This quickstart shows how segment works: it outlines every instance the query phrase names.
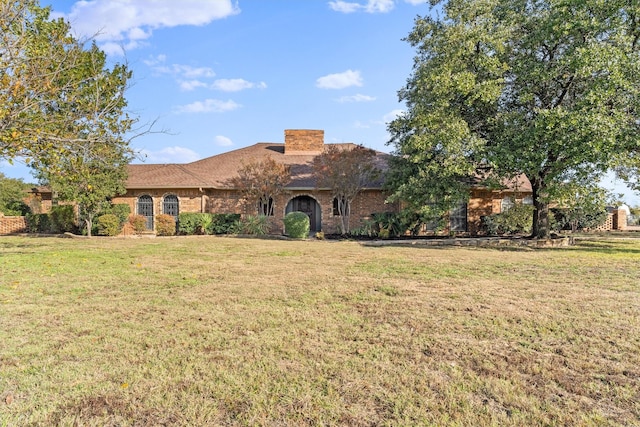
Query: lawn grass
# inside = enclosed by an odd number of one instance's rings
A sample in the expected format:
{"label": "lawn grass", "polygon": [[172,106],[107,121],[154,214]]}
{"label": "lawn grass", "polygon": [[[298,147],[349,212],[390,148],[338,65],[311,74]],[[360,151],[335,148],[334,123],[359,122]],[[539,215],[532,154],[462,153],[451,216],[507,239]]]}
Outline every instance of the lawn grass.
{"label": "lawn grass", "polygon": [[123,239],[0,238],[0,426],[46,425],[79,426],[236,425],[463,426],[584,425],[589,426],[640,425],[640,239],[583,241],[573,247],[558,249],[520,249],[365,247],[355,242],[261,240],[204,236],[187,238]]}

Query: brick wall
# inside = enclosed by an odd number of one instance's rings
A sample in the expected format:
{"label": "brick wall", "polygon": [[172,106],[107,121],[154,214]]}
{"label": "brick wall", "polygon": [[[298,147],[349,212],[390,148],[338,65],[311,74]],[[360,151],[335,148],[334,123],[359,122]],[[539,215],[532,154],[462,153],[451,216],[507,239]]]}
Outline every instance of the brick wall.
{"label": "brick wall", "polygon": [[0,235],[7,235],[9,234],[27,232],[27,222],[25,216],[5,216],[0,213]]}
{"label": "brick wall", "polygon": [[299,154],[302,152],[306,153],[311,152],[322,152],[324,148],[324,130],[285,130],[285,154]]}

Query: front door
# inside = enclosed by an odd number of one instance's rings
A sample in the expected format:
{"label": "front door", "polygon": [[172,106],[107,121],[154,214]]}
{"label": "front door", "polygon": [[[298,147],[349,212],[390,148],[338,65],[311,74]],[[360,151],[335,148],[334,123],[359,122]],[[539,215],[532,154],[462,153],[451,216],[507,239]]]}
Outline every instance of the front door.
{"label": "front door", "polygon": [[315,199],[309,196],[299,196],[290,200],[286,208],[286,213],[297,211],[303,212],[309,216],[310,222],[310,231],[313,232],[321,231],[321,215],[320,206]]}

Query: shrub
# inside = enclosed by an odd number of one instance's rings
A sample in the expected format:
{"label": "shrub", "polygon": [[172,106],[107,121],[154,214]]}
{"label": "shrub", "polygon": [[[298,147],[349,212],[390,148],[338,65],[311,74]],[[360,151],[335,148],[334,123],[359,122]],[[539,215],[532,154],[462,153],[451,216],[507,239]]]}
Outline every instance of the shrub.
{"label": "shrub", "polygon": [[96,220],[96,226],[97,234],[103,236],[115,236],[119,234],[122,228],[119,218],[114,214],[106,214],[99,216]]}
{"label": "shrub", "polygon": [[240,214],[212,214],[213,220],[210,226],[210,234],[235,234],[239,232],[241,228],[241,218]]}
{"label": "shrub", "polygon": [[156,217],[156,234],[159,236],[168,236],[175,235],[176,231],[176,224],[175,219],[173,216],[166,214],[161,214]]}
{"label": "shrub", "polygon": [[53,206],[50,213],[51,225],[52,231],[58,233],[73,232],[77,229],[76,224],[74,206],[70,205],[59,205],[57,206]]}
{"label": "shrub", "polygon": [[129,222],[131,225],[135,233],[138,234],[142,233],[147,230],[147,220],[145,216],[141,215],[132,215],[130,216],[129,217]]}
{"label": "shrub", "polygon": [[103,210],[102,214],[113,214],[118,218],[121,228],[128,220],[129,216],[131,212],[130,206],[127,204],[112,204],[107,208]]}
{"label": "shrub", "polygon": [[51,233],[51,222],[49,214],[27,214],[26,217],[29,232],[36,233]]}
{"label": "shrub", "polygon": [[533,217],[533,206],[517,203],[505,212],[490,215],[482,217],[482,226],[488,235],[505,234],[527,234],[531,233]]}
{"label": "shrub", "polygon": [[179,234],[187,235],[191,235],[195,234],[200,226],[201,221],[200,220],[201,213],[180,213],[178,219],[178,230]]}
{"label": "shrub", "polygon": [[308,237],[310,228],[310,221],[308,215],[302,212],[295,211],[287,214],[284,219],[285,230],[285,234],[293,238],[304,238]]}
{"label": "shrub", "polygon": [[250,216],[245,217],[241,224],[242,233],[252,235],[265,235],[269,233],[271,226],[270,216],[260,215]]}

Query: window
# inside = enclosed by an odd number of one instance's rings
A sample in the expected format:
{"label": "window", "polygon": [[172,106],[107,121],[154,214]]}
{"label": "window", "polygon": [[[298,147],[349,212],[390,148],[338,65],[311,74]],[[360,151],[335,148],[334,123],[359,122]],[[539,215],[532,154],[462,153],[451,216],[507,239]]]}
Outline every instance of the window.
{"label": "window", "polygon": [[258,203],[258,215],[271,216],[275,215],[274,214],[274,205],[273,198],[270,197],[266,203],[262,198]]}
{"label": "window", "polygon": [[[333,215],[336,216],[341,216],[340,213],[338,205],[338,198],[334,198],[333,201]],[[348,202],[343,198],[342,197],[344,212],[345,216],[350,214],[350,206]]]}
{"label": "window", "polygon": [[461,232],[467,231],[467,203],[462,202],[457,205],[451,210],[449,215],[450,225],[450,231],[454,231]]}
{"label": "window", "polygon": [[177,223],[179,212],[179,201],[177,195],[166,195],[163,200],[163,213],[169,215],[173,216]]}
{"label": "window", "polygon": [[533,197],[531,196],[527,196],[523,198],[522,203],[525,205],[532,205],[534,204]]}
{"label": "window", "polygon": [[508,197],[504,197],[501,202],[501,212],[506,212],[511,208],[514,206],[514,202],[512,198],[507,196]]}
{"label": "window", "polygon": [[147,220],[146,226],[148,230],[153,230],[153,200],[151,196],[147,195],[143,195],[138,198],[137,207],[137,214],[140,215],[145,216]]}

